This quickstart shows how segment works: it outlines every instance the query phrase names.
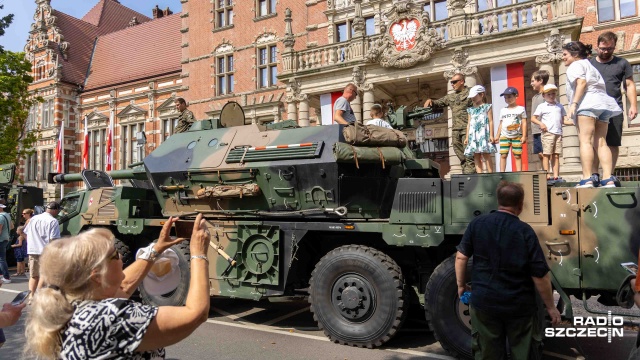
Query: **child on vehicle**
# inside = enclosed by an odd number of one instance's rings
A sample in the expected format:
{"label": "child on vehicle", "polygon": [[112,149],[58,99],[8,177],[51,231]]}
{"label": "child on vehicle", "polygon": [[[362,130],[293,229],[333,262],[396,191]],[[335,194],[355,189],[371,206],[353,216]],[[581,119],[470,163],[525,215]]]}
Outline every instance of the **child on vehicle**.
{"label": "child on vehicle", "polygon": [[[563,106],[556,101],[557,93],[557,87],[551,83],[544,86],[543,95],[545,102],[539,105],[536,109],[532,118],[532,123],[539,125],[541,129],[542,133],[541,139],[543,147],[543,168],[547,173],[547,179],[555,182],[561,180],[559,176],[559,159],[562,152],[562,128],[563,124],[572,124],[569,120]],[[549,160],[553,171],[553,177],[549,172]]]}
{"label": "child on vehicle", "polygon": [[501,172],[506,171],[506,163],[510,148],[515,159],[516,171],[522,171],[522,165],[521,157],[522,151],[522,145],[526,143],[527,135],[527,121],[525,108],[516,104],[516,100],[518,96],[518,90],[513,87],[509,87],[499,96],[504,96],[507,107],[501,109],[500,114],[500,123],[493,141],[500,144],[500,168]]}
{"label": "child on vehicle", "polygon": [[497,152],[493,144],[494,140],[492,135],[493,119],[491,109],[491,104],[486,104],[485,89],[482,85],[476,85],[471,88],[469,92],[468,98],[473,100],[473,107],[467,108],[468,115],[467,136],[464,141],[465,147],[464,156],[469,156],[473,155],[475,165],[476,173],[483,173],[483,168],[482,161],[485,161],[488,173],[494,172],[491,154]]}

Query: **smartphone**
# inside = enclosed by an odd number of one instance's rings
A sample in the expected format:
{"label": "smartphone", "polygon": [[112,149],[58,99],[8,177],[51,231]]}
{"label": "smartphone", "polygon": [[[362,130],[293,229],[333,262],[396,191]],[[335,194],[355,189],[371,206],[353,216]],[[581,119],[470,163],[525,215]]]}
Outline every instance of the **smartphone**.
{"label": "smartphone", "polygon": [[30,293],[29,289],[25,291],[21,292],[12,300],[11,305],[16,306],[20,305],[26,301],[27,300]]}
{"label": "smartphone", "polygon": [[630,273],[634,275],[636,275],[638,272],[638,265],[632,262],[627,262],[629,263],[621,263],[621,266],[625,269]]}

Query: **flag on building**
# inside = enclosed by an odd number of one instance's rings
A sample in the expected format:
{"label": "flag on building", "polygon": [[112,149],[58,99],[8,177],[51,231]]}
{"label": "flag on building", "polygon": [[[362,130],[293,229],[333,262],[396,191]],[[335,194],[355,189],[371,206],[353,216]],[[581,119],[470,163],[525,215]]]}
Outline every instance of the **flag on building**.
{"label": "flag on building", "polygon": [[333,112],[334,114],[333,108],[335,101],[341,96],[343,92],[339,91],[320,95],[321,113],[321,125],[330,125],[335,123],[333,119]]}
{"label": "flag on building", "polygon": [[108,171],[112,171],[113,159],[113,116],[110,117],[109,125],[107,130],[106,151],[106,163],[105,170]]}
{"label": "flag on building", "polygon": [[61,121],[61,126],[55,152],[56,168],[56,172],[59,173],[63,173],[64,169],[63,159],[64,155],[64,121]]}
{"label": "flag on building", "polygon": [[89,143],[88,122],[88,117],[89,116],[85,115],[84,120],[84,139],[82,153],[82,169],[84,170],[88,169],[89,165]]}
{"label": "flag on building", "polygon": [[[508,87],[513,87],[517,89],[519,95],[516,100],[516,105],[526,107],[524,67],[524,63],[520,62],[495,66],[491,68],[490,72],[491,76],[491,89],[492,97],[491,99],[494,123],[493,133],[495,134],[500,123],[500,110],[507,106],[505,99],[499,95]],[[522,171],[528,171],[528,152],[527,143],[522,145],[522,153],[521,157],[522,163]],[[506,171],[513,171],[515,168],[515,161],[510,151],[507,163]],[[496,168],[499,170],[500,158],[499,150],[496,154]],[[527,114],[530,114],[529,109],[526,109]],[[527,116],[527,121],[530,122],[529,116]]]}

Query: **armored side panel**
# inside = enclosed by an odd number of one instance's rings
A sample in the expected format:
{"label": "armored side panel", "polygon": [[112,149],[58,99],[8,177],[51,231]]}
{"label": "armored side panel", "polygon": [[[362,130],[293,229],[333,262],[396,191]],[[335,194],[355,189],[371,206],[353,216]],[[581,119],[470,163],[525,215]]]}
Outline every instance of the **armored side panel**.
{"label": "armored side panel", "polygon": [[599,289],[616,290],[628,273],[620,264],[627,262],[637,263],[638,247],[640,243],[640,208],[638,201],[640,194],[640,187],[625,187],[606,189],[578,189],[577,200],[581,215],[579,219],[579,226],[581,265],[583,275],[582,280],[582,287],[588,289]]}
{"label": "armored side panel", "polygon": [[24,209],[28,208],[33,209],[37,206],[42,206],[44,202],[43,194],[43,190],[40,188],[29,186],[14,186],[9,189],[7,197],[7,205],[10,209],[9,211],[14,224],[20,224],[22,220],[21,214]]}
{"label": "armored side panel", "polygon": [[338,125],[267,131],[256,125],[188,132],[173,135],[144,160],[147,172],[166,215],[176,215],[199,211],[207,213],[211,216],[258,217],[332,217],[333,212],[323,212],[324,208],[347,207],[349,219],[370,219],[389,218],[398,177],[404,176],[404,168],[400,165],[389,165],[382,162],[374,163],[337,162],[333,152],[333,145],[342,140],[342,127]]}
{"label": "armored side panel", "polygon": [[524,221],[530,224],[547,224],[549,220],[546,178],[542,172],[522,172],[516,173],[475,174],[471,175],[453,175],[450,182],[445,187],[445,196],[451,200],[445,207],[445,221],[448,225],[447,233],[463,233],[466,226],[473,218],[489,212],[498,208],[495,192],[498,183],[503,180],[521,183],[524,187],[526,196],[523,212],[519,217]]}
{"label": "armored side panel", "polygon": [[16,169],[16,165],[14,164],[3,164],[1,165],[0,166],[0,185],[10,185],[13,183],[15,175]]}

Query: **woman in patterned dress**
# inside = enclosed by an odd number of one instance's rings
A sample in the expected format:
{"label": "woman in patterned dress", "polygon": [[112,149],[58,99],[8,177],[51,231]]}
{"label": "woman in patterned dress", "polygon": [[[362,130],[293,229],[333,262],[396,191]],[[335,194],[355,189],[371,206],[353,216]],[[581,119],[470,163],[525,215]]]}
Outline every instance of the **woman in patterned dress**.
{"label": "woman in patterned dress", "polygon": [[496,152],[494,145],[494,140],[492,135],[493,123],[493,118],[491,110],[491,104],[486,104],[485,89],[482,85],[476,85],[471,88],[468,96],[473,102],[473,106],[467,109],[468,114],[467,137],[464,142],[466,146],[464,155],[469,156],[473,155],[476,173],[483,173],[483,158],[485,162],[488,174],[494,171],[493,167],[492,154]]}
{"label": "woman in patterned dress", "polygon": [[40,262],[43,285],[34,296],[26,328],[27,353],[43,359],[164,359],[165,354],[164,347],[174,344],[185,338],[207,319],[209,309],[208,262],[206,256],[210,239],[203,217],[199,213],[195,222],[190,243],[191,257],[190,285],[185,306],[149,306],[128,299],[153,266],[153,251],[160,254],[183,239],[172,240],[169,235],[174,218],[170,218],[165,224],[157,242],[148,248],[151,256],[141,257],[123,271],[121,258],[115,246],[113,234],[109,230],[96,228],[77,235],[52,242],[45,247]]}

